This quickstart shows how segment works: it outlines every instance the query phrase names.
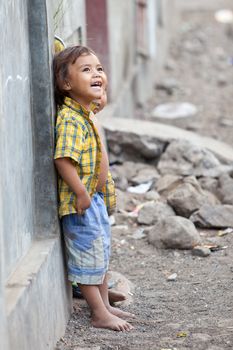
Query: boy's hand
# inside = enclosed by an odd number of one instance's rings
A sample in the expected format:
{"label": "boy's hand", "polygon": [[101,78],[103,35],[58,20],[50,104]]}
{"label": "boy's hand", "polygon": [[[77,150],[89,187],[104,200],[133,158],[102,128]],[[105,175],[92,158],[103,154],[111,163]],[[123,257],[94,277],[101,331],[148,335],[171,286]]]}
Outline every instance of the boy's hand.
{"label": "boy's hand", "polygon": [[87,191],[82,192],[84,193],[78,195],[76,201],[76,207],[77,213],[78,215],[82,215],[86,212],[84,211],[89,208],[91,204],[91,200],[90,196]]}

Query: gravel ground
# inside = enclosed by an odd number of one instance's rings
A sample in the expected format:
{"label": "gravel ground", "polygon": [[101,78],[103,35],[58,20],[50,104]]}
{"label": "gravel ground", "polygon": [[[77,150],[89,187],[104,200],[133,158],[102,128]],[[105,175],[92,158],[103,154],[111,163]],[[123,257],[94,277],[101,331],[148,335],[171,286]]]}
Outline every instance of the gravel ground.
{"label": "gravel ground", "polygon": [[[182,350],[186,349],[201,350],[212,350],[233,349],[233,288],[233,240],[232,233],[219,237],[217,231],[201,231],[202,242],[214,242],[225,248],[211,253],[207,258],[194,257],[190,251],[164,250],[157,250],[148,244],[146,238],[134,240],[131,234],[116,234],[113,238],[111,268],[124,274],[135,286],[133,302],[124,309],[137,315],[134,323],[135,329],[128,333],[121,333],[90,327],[88,309],[84,301],[74,301],[74,311],[64,336],[57,345],[58,350],[111,350],[150,350]],[[233,55],[233,35],[227,27],[215,21],[213,12],[203,11],[201,12],[187,12],[183,14],[183,21],[179,31],[171,44],[169,60],[162,79],[171,78],[176,81],[176,86],[169,95],[165,90],[158,89],[145,110],[139,110],[136,115],[146,119],[151,119],[151,111],[156,105],[166,102],[191,102],[199,108],[199,113],[188,121],[178,121],[176,125],[189,129],[204,135],[212,136],[233,145],[233,103],[232,99],[233,75],[233,66],[231,62]],[[175,281],[167,281],[167,277],[174,273],[178,274]],[[131,231],[138,229],[132,225]]]}

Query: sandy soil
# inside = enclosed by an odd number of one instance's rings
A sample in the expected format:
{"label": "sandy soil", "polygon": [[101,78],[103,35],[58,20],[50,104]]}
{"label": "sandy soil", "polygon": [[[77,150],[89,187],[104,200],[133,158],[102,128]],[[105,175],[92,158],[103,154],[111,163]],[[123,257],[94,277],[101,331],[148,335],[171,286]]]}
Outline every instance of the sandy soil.
{"label": "sandy soil", "polygon": [[[212,240],[225,248],[214,252],[207,258],[196,257],[189,251],[165,250],[157,250],[148,244],[146,238],[136,240],[129,234],[118,234],[113,237],[111,268],[125,274],[135,285],[133,303],[124,308],[138,315],[134,322],[135,330],[128,333],[121,333],[89,327],[89,312],[84,302],[74,301],[75,309],[64,337],[57,345],[57,349],[64,350],[76,349],[109,350],[150,350],[182,350],[186,349],[201,350],[212,350],[233,349],[233,240],[232,233],[219,238],[217,231],[201,231],[203,242]],[[174,78],[178,86],[170,96],[164,90],[156,90],[153,98],[144,111],[140,110],[137,114],[149,119],[153,107],[160,103],[172,101],[187,101],[195,104],[199,109],[198,115],[187,123],[179,126],[191,129],[201,134],[215,137],[233,145],[233,102],[232,98],[233,76],[233,66],[231,62],[233,55],[233,34],[227,34],[226,27],[216,22],[212,12],[188,12],[183,15],[183,22],[171,45],[169,62],[170,68],[163,71],[163,78]],[[167,277],[175,272],[177,276],[176,281],[167,281]],[[131,230],[137,230],[132,225]]]}

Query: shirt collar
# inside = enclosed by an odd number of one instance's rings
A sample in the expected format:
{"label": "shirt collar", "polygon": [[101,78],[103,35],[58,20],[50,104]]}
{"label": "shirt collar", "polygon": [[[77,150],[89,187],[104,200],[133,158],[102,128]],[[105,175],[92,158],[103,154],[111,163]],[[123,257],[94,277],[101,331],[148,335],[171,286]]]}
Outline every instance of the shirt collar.
{"label": "shirt collar", "polygon": [[89,111],[84,107],[80,104],[74,100],[68,97],[65,97],[64,102],[65,105],[82,115],[84,117],[88,119],[90,119],[90,111]]}

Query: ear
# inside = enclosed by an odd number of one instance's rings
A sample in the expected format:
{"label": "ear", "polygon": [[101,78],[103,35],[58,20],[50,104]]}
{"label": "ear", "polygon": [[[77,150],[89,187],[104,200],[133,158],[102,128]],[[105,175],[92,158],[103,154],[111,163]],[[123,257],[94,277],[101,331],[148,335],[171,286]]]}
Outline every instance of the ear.
{"label": "ear", "polygon": [[66,91],[70,91],[71,90],[71,86],[69,82],[70,81],[65,80],[64,84],[63,85],[63,89]]}

